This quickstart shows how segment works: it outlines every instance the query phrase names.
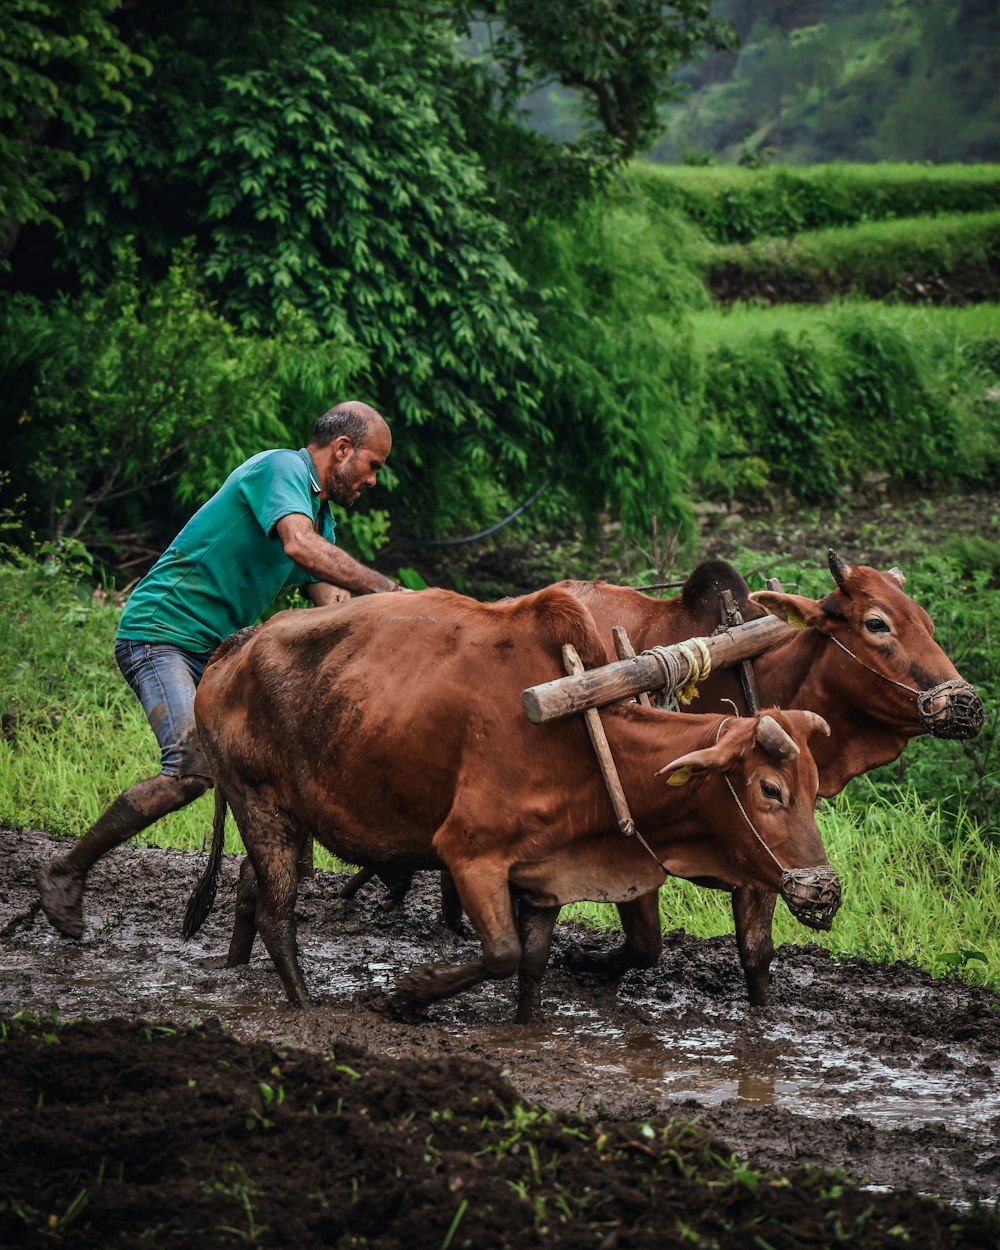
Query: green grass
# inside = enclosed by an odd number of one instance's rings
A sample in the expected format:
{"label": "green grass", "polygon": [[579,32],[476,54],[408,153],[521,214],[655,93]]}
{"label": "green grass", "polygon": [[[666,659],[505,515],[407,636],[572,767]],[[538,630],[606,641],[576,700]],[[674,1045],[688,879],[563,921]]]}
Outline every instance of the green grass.
{"label": "green grass", "polygon": [[[1000,336],[1000,304],[988,303],[959,308],[888,305],[875,301],[852,301],[824,306],[783,304],[764,308],[757,305],[737,304],[728,309],[715,308],[690,314],[694,343],[704,356],[723,343],[739,348],[779,333],[791,335],[807,332],[821,348],[836,342],[836,328],[841,321],[863,315],[878,319],[907,333],[922,351],[929,349],[935,357],[954,357],[964,343]],[[661,331],[666,337],[670,328],[668,322],[661,322]]]}
{"label": "green grass", "polygon": [[[940,810],[902,792],[895,804],[873,795],[867,809],[842,796],[818,815],[828,857],[840,875],[844,901],[828,935],[804,929],[779,900],[774,924],[775,944],[817,942],[836,956],[862,956],[883,962],[904,961],[940,975],[957,971],[965,979],[1000,990],[1000,933],[996,921],[996,902],[1000,894],[1000,848],[970,820],[944,823]],[[697,888],[686,882],[671,880],[661,889],[660,908],[664,929],[679,928],[705,938],[733,932],[733,923],[728,893]],[[594,927],[617,928],[617,910],[604,904],[576,904],[562,914]],[[978,951],[985,959],[967,958],[962,952]]]}
{"label": "green grass", "polygon": [[[1000,381],[1000,304],[964,309],[893,307],[863,300],[819,306],[783,305],[765,309],[748,305],[690,314],[686,344],[695,359],[682,394],[687,429],[697,435],[684,466],[689,479],[710,495],[731,497],[774,489],[790,491],[801,501],[837,498],[843,486],[877,470],[902,484],[954,490],[958,482],[992,484],[1000,467],[1000,406],[995,397]],[[675,350],[676,332],[668,317],[654,322],[665,355]]]}
{"label": "green grass", "polygon": [[961,165],[875,164],[869,165],[775,166],[755,170],[736,167],[679,167],[637,162],[629,169],[628,183],[665,208],[680,208],[714,243],[747,242],[769,236],[789,238],[803,231],[928,215],[986,212],[1000,208],[1000,165]]}
{"label": "green grass", "polygon": [[844,295],[855,292],[875,298],[914,297],[914,282],[948,278],[955,271],[966,274],[975,266],[986,281],[990,266],[1000,260],[1000,211],[880,221],[799,233],[793,239],[764,239],[748,244],[714,245],[705,251],[705,261],[710,271],[738,269],[743,272],[742,282],[753,281],[762,292],[766,283],[779,284],[781,289],[797,291],[797,301],[830,299],[832,292]]}

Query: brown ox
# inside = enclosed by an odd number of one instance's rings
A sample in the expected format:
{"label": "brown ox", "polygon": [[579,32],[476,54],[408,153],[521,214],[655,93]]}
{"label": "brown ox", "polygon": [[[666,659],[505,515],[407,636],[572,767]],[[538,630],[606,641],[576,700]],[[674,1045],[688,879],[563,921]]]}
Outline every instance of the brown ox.
{"label": "brown ox", "polygon": [[[818,776],[807,742],[828,726],[812,712],[779,712],[744,720],[729,715],[686,716],[630,705],[606,713],[606,730],[637,825],[650,848],[617,833],[611,805],[580,718],[540,727],[528,723],[520,700],[523,687],[561,674],[561,645],[572,642],[587,666],[604,662],[606,654],[587,610],[571,594],[553,587],[519,600],[486,606],[446,591],[362,598],[344,606],[281,614],[219,649],[200,683],[195,706],[200,733],[214,770],[217,800],[212,856],[189,909],[184,932],[195,932],[214,896],[226,801],[233,810],[248,853],[241,879],[230,963],[246,962],[256,924],[293,1004],[309,1001],[295,950],[296,859],[308,834],[349,862],[448,870],[482,944],[482,958],[464,965],[428,964],[411,971],[394,989],[395,1006],[416,1008],[494,978],[520,973],[518,1021],[532,1017],[559,907],[580,898],[622,902],[656,890],[667,873],[719,888],[779,891],[800,920],[827,929],[839,903],[839,883],[828,865],[813,815]],[[526,902],[519,927],[511,892]]]}
{"label": "brown ox", "polygon": [[[836,587],[822,600],[771,591],[752,594],[735,568],[718,561],[699,566],[677,598],[657,601],[635,590],[603,583],[560,582],[589,607],[602,637],[610,641],[613,625],[625,626],[636,651],[712,632],[719,619],[718,593],[728,588],[748,621],[770,611],[793,625],[786,638],[752,662],[762,706],[808,708],[822,715],[831,727],[831,736],[813,744],[821,796],[835,796],[853,777],[898,758],[909,739],[926,732],[947,738],[974,737],[983,723],[983,704],[933,639],[934,627],[927,613],[902,591],[904,577],[897,568],[883,574],[869,567],[852,567],[831,550],[828,562]],[[751,1002],[759,1006],[767,1002],[769,970],[775,952],[771,933],[775,894],[739,887],[732,896],[736,935]],[[610,955],[575,961],[579,968],[616,974],[630,967],[649,967],[659,959],[662,943],[656,895],[619,905],[626,941]],[[745,712],[745,699],[735,668],[710,676],[692,707],[701,712],[735,705]]]}

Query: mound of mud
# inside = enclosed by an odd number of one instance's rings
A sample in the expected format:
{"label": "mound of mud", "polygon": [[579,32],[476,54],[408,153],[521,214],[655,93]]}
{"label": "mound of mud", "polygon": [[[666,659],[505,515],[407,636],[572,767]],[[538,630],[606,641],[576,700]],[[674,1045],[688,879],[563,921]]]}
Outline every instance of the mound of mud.
{"label": "mound of mud", "polygon": [[0,1050],[5,1097],[0,1235],[4,1245],[203,1245],[438,1247],[669,1247],[696,1244],[730,1248],[847,1244],[861,1248],[917,1244],[926,1248],[987,1245],[1000,1231],[1000,1220],[977,1211],[962,1216],[910,1194],[867,1194],[817,1171],[799,1171],[786,1181],[747,1170],[702,1131],[674,1122],[604,1123],[560,1116],[519,1100],[494,1067],[462,1059],[389,1060],[344,1044],[322,1055],[259,1043],[239,1043],[211,1024],[191,1031],[114,1021],[13,1031]]}
{"label": "mound of mud", "polygon": [[[427,873],[399,911],[383,912],[377,888],[351,904],[339,897],[344,878],[325,872],[303,888],[298,909],[302,965],[317,1005],[292,1012],[264,953],[238,971],[223,968],[237,864],[228,861],[215,911],[194,941],[178,936],[185,903],[203,856],[124,847],[95,868],[86,899],[87,935],[76,944],[50,930],[36,906],[33,879],[38,863],[60,852],[59,842],[42,833],[4,832],[0,834],[0,1018],[8,1021],[0,1048],[0,1244],[88,1246],[170,1244],[446,1246],[772,1246],[995,1246],[1000,1243],[1000,1033],[995,995],[903,966],[832,960],[818,946],[785,946],[775,962],[775,1005],[760,1013],[747,1006],[733,940],[668,935],[661,965],[610,985],[571,975],[565,954],[583,942],[607,946],[615,941],[559,925],[541,1026],[513,1027],[513,986],[497,985],[441,1004],[416,1024],[389,1020],[372,1003],[399,973],[421,961],[470,959],[476,944],[440,929],[435,878]],[[920,1192],[961,1200],[952,1206],[927,1201]],[[33,1024],[23,1012],[60,1017]]]}

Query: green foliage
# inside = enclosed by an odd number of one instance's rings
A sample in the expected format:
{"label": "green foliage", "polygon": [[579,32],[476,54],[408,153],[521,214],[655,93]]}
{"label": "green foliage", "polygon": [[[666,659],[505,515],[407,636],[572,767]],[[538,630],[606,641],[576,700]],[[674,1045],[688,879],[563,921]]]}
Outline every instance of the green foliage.
{"label": "green foliage", "polygon": [[114,275],[101,293],[63,299],[49,309],[27,296],[13,301],[0,372],[26,357],[37,340],[47,343],[44,361],[35,361],[37,380],[10,432],[12,456],[32,485],[33,519],[54,543],[80,536],[95,520],[106,521],[111,507],[185,474],[185,487],[194,489],[198,457],[218,463],[219,451],[239,453],[241,440],[266,438],[274,403],[269,393],[274,345],[241,336],[205,304],[190,254],[178,252],[161,282],[142,293],[137,280],[135,252],[123,245],[116,251]]}
{"label": "green foliage", "polygon": [[[219,49],[215,30],[176,24],[143,44],[155,67],[148,89],[127,119],[106,112],[82,152],[92,171],[83,195],[67,207],[61,261],[94,285],[105,281],[109,239],[131,231],[142,239],[146,273],[186,235],[194,235],[206,282],[227,316],[246,330],[274,334],[290,305],[327,339],[354,353],[356,367],[343,384],[383,409],[398,431],[392,466],[404,485],[400,499],[426,530],[476,511],[476,477],[487,472],[516,483],[550,439],[537,414],[537,396],[550,372],[522,297],[522,283],[504,254],[510,238],[488,198],[483,170],[462,132],[452,45],[430,25],[416,38],[373,35],[368,23],[321,14],[318,6],[297,5],[271,22]],[[340,397],[328,392],[320,412]]]}
{"label": "green foliage", "polygon": [[969,317],[961,310],[892,311],[877,305],[851,304],[826,308],[735,308],[727,313],[697,314],[692,323],[697,365],[687,397],[688,415],[699,434],[688,468],[706,490],[731,494],[770,488],[790,490],[803,499],[831,497],[839,487],[877,471],[908,485],[992,481],[1000,461],[1000,411],[983,386],[990,374],[971,371],[962,346],[982,344],[980,328],[997,315],[985,307]]}
{"label": "green foliage", "polygon": [[792,164],[823,163],[845,159],[870,162],[899,159],[942,163],[995,160],[1000,149],[1000,100],[995,89],[1000,69],[1000,15],[995,4],[966,0],[945,4],[932,0],[906,0],[875,6],[860,0],[828,0],[821,6],[774,5],[770,0],[720,0],[712,7],[719,17],[733,19],[742,42],[739,58],[708,57],[684,75],[691,95],[664,109],[665,134],[652,150],[657,160],[676,161],[686,147],[704,148],[733,161],[742,148],[774,147],[781,161]]}
{"label": "green foliage", "polygon": [[706,48],[729,49],[735,46],[735,33],[730,24],[709,16],[710,4],[700,0],[676,0],[667,8],[657,0],[566,0],[540,4],[532,0],[496,0],[491,4],[474,6],[476,17],[500,18],[503,24],[490,44],[492,52],[508,77],[507,92],[512,97],[528,93],[538,84],[554,80],[581,94],[584,112],[616,154],[626,159],[655,139],[663,129],[659,108],[680,93],[672,74],[678,67],[696,60]]}
{"label": "green foliage", "polygon": [[723,295],[728,284],[748,298],[753,290],[772,301],[784,295],[795,302],[824,302],[838,295],[859,295],[870,299],[949,300],[949,281],[956,276],[959,284],[953,298],[963,302],[969,284],[981,299],[992,285],[1000,295],[1000,211],[870,223],[800,233],[788,241],[768,238],[743,246],[734,244],[711,247],[707,253],[709,284]]}
{"label": "green foliage", "polygon": [[702,411],[708,426],[724,431],[720,438],[720,456],[752,459],[754,473],[777,479],[802,499],[821,498],[831,495],[838,484],[831,462],[824,452],[824,441],[834,423],[829,407],[831,378],[817,367],[815,345],[806,333],[794,338],[779,330],[760,345],[760,351],[752,356],[721,341],[706,362],[706,374],[710,381],[704,389]]}
{"label": "green foliage", "polygon": [[60,173],[86,177],[88,164],[79,156],[78,137],[94,134],[99,110],[128,111],[134,76],[150,70],[149,62],[137,54],[120,38],[112,18],[121,0],[77,0],[71,5],[49,0],[7,0],[0,25],[0,165],[0,257],[6,256],[24,223],[46,221],[58,224],[55,208],[57,197],[52,184]]}
{"label": "green foliage", "polygon": [[[684,416],[690,352],[680,310],[704,299],[704,291],[687,253],[689,233],[681,219],[633,198],[610,195],[599,204],[585,205],[564,219],[546,221],[525,236],[519,263],[537,296],[540,331],[559,370],[543,399],[546,420],[555,437],[554,459],[563,466],[558,477],[590,518],[606,507],[634,533],[648,533],[652,514],[662,526],[690,537],[690,513],[682,470],[693,433]],[[670,311],[665,323],[652,316]]]}
{"label": "green foliage", "polygon": [[765,236],[788,238],[804,232],[869,222],[947,214],[991,212],[1000,209],[1000,170],[999,166],[836,165],[807,168],[662,167],[640,162],[629,168],[629,182],[665,207],[682,210],[714,243],[747,243]]}

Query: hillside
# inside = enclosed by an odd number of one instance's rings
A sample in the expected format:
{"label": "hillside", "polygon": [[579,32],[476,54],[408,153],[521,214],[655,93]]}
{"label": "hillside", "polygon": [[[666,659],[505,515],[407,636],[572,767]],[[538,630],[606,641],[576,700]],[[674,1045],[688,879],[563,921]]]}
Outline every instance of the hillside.
{"label": "hillside", "polygon": [[[712,53],[676,74],[685,94],[665,112],[666,133],[645,156],[659,162],[723,162],[809,164],[842,161],[990,162],[1000,159],[1000,9],[990,0],[900,0],[890,5],[869,6],[862,0],[808,0],[713,0],[712,14],[733,23],[741,41],[737,53]],[[544,133],[562,139],[574,134],[573,96],[563,88],[551,87],[527,101],[535,125]]]}

